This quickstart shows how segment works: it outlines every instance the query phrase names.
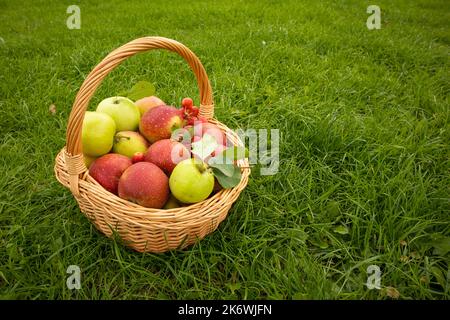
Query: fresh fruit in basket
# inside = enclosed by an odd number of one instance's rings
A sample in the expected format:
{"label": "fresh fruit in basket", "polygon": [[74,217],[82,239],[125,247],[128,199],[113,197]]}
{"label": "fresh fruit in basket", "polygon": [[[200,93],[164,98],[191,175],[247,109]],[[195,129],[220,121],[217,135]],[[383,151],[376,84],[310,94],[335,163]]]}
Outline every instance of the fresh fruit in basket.
{"label": "fresh fruit in basket", "polygon": [[182,108],[187,109],[189,109],[193,107],[194,105],[193,99],[188,97],[186,97],[182,99]]}
{"label": "fresh fruit in basket", "polygon": [[208,163],[210,159],[211,159],[216,156],[220,154],[227,149],[226,146],[219,144],[221,145],[217,145],[217,146],[211,154],[204,159],[204,161]]}
{"label": "fresh fruit in basket", "polygon": [[120,131],[115,134],[113,145],[113,152],[124,155],[131,158],[134,154],[138,152],[145,153],[149,145],[146,139],[141,135],[137,132],[133,131]]}
{"label": "fresh fruit in basket", "polygon": [[190,152],[184,145],[179,142],[169,139],[164,139],[154,142],[148,149],[145,155],[145,160],[152,163],[156,165],[163,170],[166,174],[170,175],[177,164],[182,161],[186,159],[190,158]]}
{"label": "fresh fruit in basket", "polygon": [[109,152],[113,145],[113,140],[116,129],[116,126],[114,121],[108,114],[87,111],[85,115],[82,126],[82,143],[83,153],[88,156],[95,157],[103,155]]}
{"label": "fresh fruit in basket", "polygon": [[[106,189],[124,199],[149,208],[173,208],[202,201],[223,188],[230,188],[240,181],[240,171],[234,164],[236,157],[232,155],[232,162],[224,163],[220,157],[227,154],[227,144],[226,135],[219,127],[198,116],[199,110],[190,98],[183,98],[181,109],[166,105],[150,105],[164,103],[154,95],[138,101],[138,105],[148,107],[139,122],[139,132],[129,130],[116,132],[118,123],[123,120],[130,120],[130,110],[137,107],[128,103],[133,101],[126,98],[114,97],[103,100],[97,109],[103,112],[87,112],[85,118],[86,128],[85,137],[93,136],[87,142],[105,145],[101,152],[110,152],[111,146],[104,143],[113,141],[112,152],[94,160],[90,168],[90,175]],[[85,162],[92,158],[86,155]],[[102,140],[101,133],[106,137]],[[116,117],[117,121],[113,120],[112,116]],[[91,145],[87,144],[88,150]]]}
{"label": "fresh fruit in basket", "polygon": [[92,157],[88,155],[84,154],[83,155],[84,161],[86,168],[88,168],[89,170],[90,165],[98,158],[96,157]]}
{"label": "fresh fruit in basket", "polygon": [[202,137],[206,134],[208,134],[213,137],[214,137],[218,145],[226,145],[227,143],[226,137],[223,131],[217,126],[211,123],[205,123],[199,122],[201,123],[196,123],[193,130],[194,132],[194,136],[198,136]]}
{"label": "fresh fruit in basket", "polygon": [[135,131],[138,129],[140,118],[140,112],[138,108],[133,101],[125,97],[115,97],[107,98],[100,102],[96,110],[98,112],[105,113],[111,116],[115,122],[117,131]]}
{"label": "fresh fruit in basket", "polygon": [[180,202],[171,194],[168,201],[166,203],[163,208],[166,209],[172,209],[177,208],[182,206]]}
{"label": "fresh fruit in basket", "polygon": [[[182,108],[181,108],[183,115],[183,117],[187,125],[192,126],[190,125],[194,125],[195,122],[199,122],[199,111],[200,111],[199,107],[193,105],[193,100],[190,98],[183,98],[182,101]],[[203,118],[201,121],[203,122]]]}
{"label": "fresh fruit in basket", "polygon": [[123,155],[112,153],[101,156],[90,165],[89,174],[101,185],[107,190],[117,195],[119,180],[126,169],[132,165],[131,159]]}
{"label": "fresh fruit in basket", "polygon": [[182,111],[172,106],[163,105],[165,106],[159,106],[152,108],[145,113],[141,119],[139,126],[139,131],[146,139],[152,143],[159,140],[163,139],[167,139],[171,137],[172,131],[183,126],[183,122]]}
{"label": "fresh fruit in basket", "polygon": [[139,109],[141,116],[148,110],[157,106],[166,105],[166,103],[159,98],[155,96],[150,96],[138,100],[134,103]]}
{"label": "fresh fruit in basket", "polygon": [[141,152],[136,152],[132,157],[132,162],[135,163],[144,161],[145,157],[145,153]]}
{"label": "fresh fruit in basket", "polygon": [[124,199],[138,204],[145,207],[154,208],[158,209],[163,207],[169,198],[169,187],[168,178],[160,168],[153,164],[148,162],[139,162],[130,166],[122,175],[119,181],[118,190],[119,196]]}
{"label": "fresh fruit in basket", "polygon": [[214,184],[214,176],[212,172],[205,163],[196,159],[187,159],[179,163],[175,168],[170,176],[169,183],[171,191],[175,198],[182,202],[187,204],[199,202],[205,200],[210,195],[213,190]]}

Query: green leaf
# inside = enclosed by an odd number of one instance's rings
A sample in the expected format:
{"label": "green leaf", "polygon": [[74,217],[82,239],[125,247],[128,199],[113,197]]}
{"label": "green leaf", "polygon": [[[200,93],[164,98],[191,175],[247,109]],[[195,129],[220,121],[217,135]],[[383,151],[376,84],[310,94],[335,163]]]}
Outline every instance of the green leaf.
{"label": "green leaf", "polygon": [[151,96],[155,94],[155,87],[152,83],[145,81],[140,81],[134,85],[128,92],[126,96],[129,98],[134,101],[141,99],[145,97]]}
{"label": "green leaf", "polygon": [[191,152],[196,155],[201,159],[203,160],[207,157],[211,155],[212,152],[216,149],[218,145],[215,138],[212,136],[208,134],[204,134],[201,140],[200,140],[196,142],[192,143],[192,150]]}
{"label": "green leaf", "polygon": [[342,225],[335,227],[333,231],[336,233],[338,233],[344,235],[349,233],[349,231],[347,227]]}
{"label": "green leaf", "polygon": [[218,169],[213,167],[213,172],[219,183],[222,187],[226,189],[228,188],[232,188],[239,184],[239,183],[241,179],[241,172],[239,167],[235,166],[233,166],[234,171],[232,175],[233,176],[227,176]]}
{"label": "green leaf", "polygon": [[249,152],[247,148],[239,146],[234,146],[226,149],[214,157],[210,159],[209,163],[230,164],[234,163],[234,161],[249,157]]}
{"label": "green leaf", "polygon": [[215,168],[219,170],[225,175],[229,177],[230,177],[234,174],[234,170],[235,166],[232,164],[227,164],[213,163],[208,165],[212,168]]}

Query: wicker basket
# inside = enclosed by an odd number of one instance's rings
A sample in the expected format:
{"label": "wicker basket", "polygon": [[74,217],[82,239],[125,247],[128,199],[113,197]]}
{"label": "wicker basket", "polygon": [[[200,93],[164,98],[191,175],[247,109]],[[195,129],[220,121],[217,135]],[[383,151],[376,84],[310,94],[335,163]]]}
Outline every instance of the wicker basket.
{"label": "wicker basket", "polygon": [[110,237],[114,234],[118,234],[126,245],[140,252],[164,252],[168,250],[185,247],[213,232],[224,219],[231,207],[247,184],[250,171],[247,159],[239,160],[237,164],[241,167],[242,179],[236,187],[229,189],[224,189],[204,201],[184,207],[166,210],[146,208],[122,199],[106,190],[91,177],[84,163],[82,152],[81,137],[82,122],[90,100],[95,91],[107,74],[125,59],[138,53],[153,49],[164,49],[175,52],[184,58],[190,66],[196,77],[198,84],[200,96],[200,115],[206,118],[224,131],[227,137],[233,144],[243,146],[242,142],[237,135],[226,126],[213,118],[214,107],[211,87],[205,69],[194,53],[182,44],[170,39],[159,37],[144,37],[132,41],[113,51],[107,56],[92,70],[83,83],[75,99],[69,119],[66,134],[66,145],[57,155],[54,169],[56,177],[61,184],[70,189],[79,205],[80,209],[97,228],[106,235]]}

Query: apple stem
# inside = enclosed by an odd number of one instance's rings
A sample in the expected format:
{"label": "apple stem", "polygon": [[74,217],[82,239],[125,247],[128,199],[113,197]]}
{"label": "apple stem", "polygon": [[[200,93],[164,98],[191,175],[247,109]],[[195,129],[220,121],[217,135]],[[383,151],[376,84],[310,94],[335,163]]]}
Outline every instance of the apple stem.
{"label": "apple stem", "polygon": [[121,138],[122,139],[130,140],[130,137],[120,135],[116,135],[115,140],[115,142],[119,142]]}
{"label": "apple stem", "polygon": [[196,165],[197,169],[201,172],[199,173],[203,173],[206,169],[204,165],[202,164],[204,163],[196,163]]}

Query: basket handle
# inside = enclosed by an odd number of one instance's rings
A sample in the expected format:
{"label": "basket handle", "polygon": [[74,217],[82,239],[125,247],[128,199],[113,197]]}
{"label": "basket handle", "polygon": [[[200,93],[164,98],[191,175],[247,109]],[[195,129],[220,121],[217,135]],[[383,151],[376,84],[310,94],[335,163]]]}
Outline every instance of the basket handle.
{"label": "basket handle", "polygon": [[77,94],[69,117],[66,135],[66,148],[65,155],[66,165],[69,175],[70,189],[75,195],[79,196],[78,183],[79,176],[87,170],[84,164],[82,152],[81,133],[84,116],[90,101],[96,90],[102,81],[108,74],[112,70],[127,58],[138,53],[154,49],[164,49],[175,52],[184,58],[191,68],[195,75],[198,83],[200,98],[200,115],[208,119],[212,118],[214,113],[214,109],[211,85],[205,70],[202,64],[196,55],[188,48],[182,44],[174,40],[162,37],[143,37],[132,41],[114,50],[108,55],[92,70],[84,81]]}

